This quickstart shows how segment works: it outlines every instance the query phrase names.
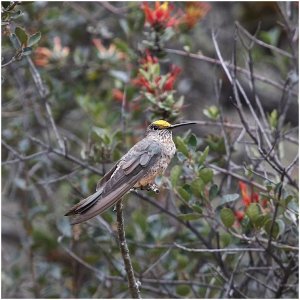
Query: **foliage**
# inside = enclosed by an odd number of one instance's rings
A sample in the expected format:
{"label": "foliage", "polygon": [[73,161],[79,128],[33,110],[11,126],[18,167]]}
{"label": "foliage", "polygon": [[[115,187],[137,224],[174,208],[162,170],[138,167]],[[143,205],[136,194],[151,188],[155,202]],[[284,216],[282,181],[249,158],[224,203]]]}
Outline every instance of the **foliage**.
{"label": "foliage", "polygon": [[[175,132],[174,136],[177,152],[165,176],[156,179],[161,194],[144,191],[132,192],[125,196],[124,203],[126,237],[135,274],[140,283],[142,298],[256,298],[298,298],[298,154],[297,123],[290,117],[297,101],[298,69],[298,28],[296,3],[237,3],[175,2],[169,3],[105,2],[2,2],[2,247],[2,298],[130,298],[118,242],[115,213],[112,209],[89,221],[72,227],[64,214],[68,208],[93,191],[98,181],[122,155],[142,137],[147,125],[155,119],[166,119],[174,124],[186,119],[194,119],[199,123],[185,132]],[[218,35],[211,24],[219,20]]]}

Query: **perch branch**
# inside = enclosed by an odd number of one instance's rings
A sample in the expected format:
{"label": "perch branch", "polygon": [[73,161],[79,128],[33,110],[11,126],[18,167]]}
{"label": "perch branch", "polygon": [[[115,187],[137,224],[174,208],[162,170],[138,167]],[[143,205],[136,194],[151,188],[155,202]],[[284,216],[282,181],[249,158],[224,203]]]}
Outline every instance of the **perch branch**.
{"label": "perch branch", "polygon": [[128,247],[125,235],[124,224],[123,212],[122,207],[122,200],[116,204],[117,222],[118,224],[117,228],[120,247],[121,252],[123,259],[127,276],[129,289],[131,294],[132,298],[137,299],[141,299],[138,282],[136,280],[133,269],[130,256]]}

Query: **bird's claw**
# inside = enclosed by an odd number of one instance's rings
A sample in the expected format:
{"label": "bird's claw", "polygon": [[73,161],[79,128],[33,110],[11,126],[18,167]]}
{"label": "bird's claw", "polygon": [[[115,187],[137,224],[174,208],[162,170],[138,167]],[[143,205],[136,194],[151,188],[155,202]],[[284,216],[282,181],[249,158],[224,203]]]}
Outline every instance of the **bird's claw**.
{"label": "bird's claw", "polygon": [[159,193],[159,189],[158,186],[157,186],[154,184],[149,184],[147,187],[147,191],[152,191],[156,193],[157,195]]}

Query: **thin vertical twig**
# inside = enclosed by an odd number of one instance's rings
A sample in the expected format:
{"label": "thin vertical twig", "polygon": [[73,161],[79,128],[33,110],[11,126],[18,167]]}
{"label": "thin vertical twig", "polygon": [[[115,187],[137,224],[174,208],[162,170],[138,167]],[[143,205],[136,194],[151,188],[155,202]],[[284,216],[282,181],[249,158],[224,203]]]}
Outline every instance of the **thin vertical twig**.
{"label": "thin vertical twig", "polygon": [[124,263],[125,269],[127,275],[128,285],[132,298],[137,299],[141,299],[139,288],[139,285],[135,277],[130,255],[125,235],[124,222],[122,206],[122,200],[116,204],[117,224],[117,228],[119,243],[120,248]]}

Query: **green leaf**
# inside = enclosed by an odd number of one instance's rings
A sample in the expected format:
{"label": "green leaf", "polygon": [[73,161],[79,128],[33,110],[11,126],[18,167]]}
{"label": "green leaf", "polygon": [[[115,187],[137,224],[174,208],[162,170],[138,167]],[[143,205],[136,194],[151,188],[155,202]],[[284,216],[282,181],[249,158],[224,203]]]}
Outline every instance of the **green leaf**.
{"label": "green leaf", "polygon": [[278,112],[275,108],[268,116],[268,121],[271,127],[271,128],[275,128],[277,127],[278,119]]}
{"label": "green leaf", "polygon": [[266,222],[269,218],[269,216],[267,215],[259,215],[256,220],[255,222],[255,226],[258,228],[259,228],[263,227]]}
{"label": "green leaf", "polygon": [[178,150],[178,151],[182,152],[185,156],[188,156],[189,154],[188,148],[185,143],[181,137],[177,136],[175,142],[176,146]]}
{"label": "green leaf", "polygon": [[196,212],[200,214],[204,213],[203,212],[202,208],[197,204],[193,204],[192,207],[192,209]]}
{"label": "green leaf", "polygon": [[123,51],[121,52],[129,53],[130,50],[128,44],[122,40],[118,38],[117,38],[115,39],[114,40],[114,44],[118,50]]}
{"label": "green leaf", "polygon": [[15,32],[16,35],[20,41],[22,45],[27,45],[28,37],[27,33],[20,27],[16,27]]}
{"label": "green leaf", "polygon": [[30,55],[32,52],[32,48],[30,47],[24,47],[23,50],[22,54],[25,55]]}
{"label": "green leaf", "polygon": [[177,215],[177,217],[184,221],[190,221],[199,219],[201,216],[201,214],[197,213],[189,213],[185,214],[181,214]]}
{"label": "green leaf", "polygon": [[207,136],[206,141],[206,142],[209,146],[211,151],[214,151],[220,154],[222,154],[226,153],[225,142],[223,137],[217,135],[213,135],[211,134]]}
{"label": "green leaf", "polygon": [[257,220],[261,213],[260,210],[259,205],[256,203],[251,203],[248,207],[246,211],[246,213],[248,216],[250,220],[253,224],[255,224]]}
{"label": "green leaf", "polygon": [[191,289],[190,290],[190,286],[186,285],[178,285],[176,288],[176,293],[181,296],[183,296],[183,297],[188,295],[189,294]]}
{"label": "green leaf", "polygon": [[220,205],[225,205],[223,204],[229,203],[235,201],[240,198],[240,195],[236,193],[232,194],[223,195],[221,201],[220,200]]}
{"label": "green leaf", "polygon": [[17,49],[21,48],[20,47],[20,43],[15,33],[13,33],[9,36],[11,43],[12,43],[14,48]]}
{"label": "green leaf", "polygon": [[299,209],[298,202],[294,201],[290,201],[290,203],[289,201],[287,205],[288,209],[290,209],[293,213],[297,214],[299,213]]}
{"label": "green leaf", "polygon": [[279,229],[279,234],[277,235],[282,235],[284,233],[285,229],[285,224],[283,220],[281,219],[277,219],[279,220],[276,220],[277,225],[278,223]]}
{"label": "green leaf", "polygon": [[202,192],[203,190],[205,185],[202,179],[201,178],[197,178],[199,179],[194,180],[191,184],[192,191],[194,195],[200,198],[201,196],[202,198]]}
{"label": "green leaf", "polygon": [[276,27],[268,31],[261,31],[259,37],[265,42],[272,45],[277,46],[281,32],[280,28]]}
{"label": "green leaf", "polygon": [[224,225],[228,228],[232,226],[234,224],[235,218],[233,211],[229,208],[223,207],[220,213],[220,215],[221,219]]}
{"label": "green leaf", "polygon": [[204,168],[199,171],[199,176],[203,181],[206,184],[210,182],[211,180],[212,182],[213,176],[213,171],[211,169],[207,168]]}
{"label": "green leaf", "polygon": [[198,161],[201,166],[205,161],[208,155],[209,151],[209,146],[206,146],[206,147],[203,152],[200,156]]}
{"label": "green leaf", "polygon": [[188,202],[190,200],[191,196],[189,192],[185,189],[182,187],[178,187],[177,190],[178,194],[182,197],[181,198]]}
{"label": "green leaf", "polygon": [[172,186],[175,187],[177,186],[178,181],[180,177],[181,171],[181,167],[179,165],[175,165],[171,170],[170,174],[170,178]]}
{"label": "green leaf", "polygon": [[188,141],[188,145],[192,148],[195,149],[197,146],[197,137],[193,134],[192,133]]}
{"label": "green leaf", "polygon": [[41,34],[42,33],[38,32],[34,34],[29,37],[28,43],[28,47],[32,46],[37,43],[40,39],[41,38]]}
{"label": "green leaf", "polygon": [[214,184],[210,187],[209,194],[209,200],[213,200],[218,194],[219,193],[219,189],[217,185],[215,184]]}
{"label": "green leaf", "polygon": [[221,234],[220,239],[221,237],[221,246],[224,248],[229,246],[231,242],[231,236],[232,238],[231,234],[224,232],[226,233]]}
{"label": "green leaf", "polygon": [[213,105],[209,107],[208,108],[203,110],[204,115],[211,119],[216,120],[219,118],[220,112],[219,108],[217,106]]}
{"label": "green leaf", "polygon": [[268,218],[270,219],[266,221],[264,225],[264,229],[268,235],[272,234],[271,235],[273,238],[277,238],[279,234],[280,231],[278,220],[273,223],[272,233],[271,232],[272,222],[273,222],[272,218]]}
{"label": "green leaf", "polygon": [[289,196],[288,194],[284,200],[286,205],[288,205],[288,203],[295,197],[293,195],[289,194]]}
{"label": "green leaf", "polygon": [[185,255],[183,255],[179,253],[177,253],[175,258],[178,264],[178,269],[181,270],[186,268],[189,263],[189,258]]}

